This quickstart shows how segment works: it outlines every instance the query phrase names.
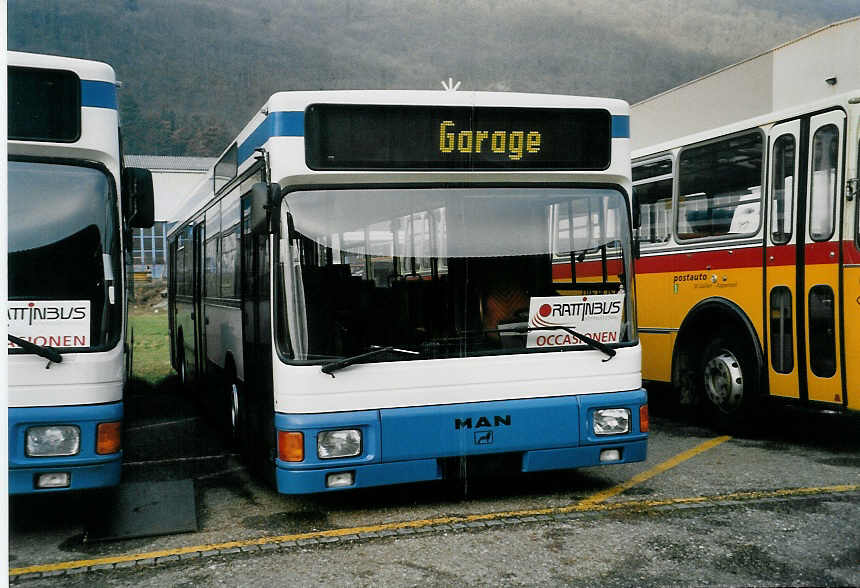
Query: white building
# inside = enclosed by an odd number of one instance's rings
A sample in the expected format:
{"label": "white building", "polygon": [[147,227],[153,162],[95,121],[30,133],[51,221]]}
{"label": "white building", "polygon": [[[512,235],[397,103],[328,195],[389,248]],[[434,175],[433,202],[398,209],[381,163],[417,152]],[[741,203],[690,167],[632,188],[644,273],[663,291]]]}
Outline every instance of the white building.
{"label": "white building", "polygon": [[155,223],[151,229],[133,229],[133,256],[135,277],[141,279],[166,277],[166,235],[169,228],[166,219],[172,218],[181,201],[205,175],[215,162],[216,158],[140,155],[125,155],[125,164],[130,167],[141,167],[151,170],[153,180],[155,211]]}
{"label": "white building", "polygon": [[644,100],[631,106],[631,141],[634,150],[660,144],[664,142],[803,104],[825,99],[860,87],[860,63],[857,56],[860,51],[860,15],[826,26],[759,55],[732,65]]}

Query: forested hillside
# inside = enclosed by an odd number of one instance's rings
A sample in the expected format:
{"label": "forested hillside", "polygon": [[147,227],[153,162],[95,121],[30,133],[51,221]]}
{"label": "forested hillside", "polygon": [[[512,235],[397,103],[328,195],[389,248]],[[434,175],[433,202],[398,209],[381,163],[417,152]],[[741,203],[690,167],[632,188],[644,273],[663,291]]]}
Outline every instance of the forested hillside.
{"label": "forested hillside", "polygon": [[858,12],[856,0],[826,0],[814,3],[803,0],[648,0],[621,2],[594,0],[475,1],[353,0],[331,1],[257,0],[8,0],[8,49],[52,53],[111,62],[124,84],[119,96],[128,152],[169,155],[217,155],[273,91],[295,89],[392,88],[441,89],[440,80],[452,77],[469,90],[508,90],[614,96],[634,102]]}

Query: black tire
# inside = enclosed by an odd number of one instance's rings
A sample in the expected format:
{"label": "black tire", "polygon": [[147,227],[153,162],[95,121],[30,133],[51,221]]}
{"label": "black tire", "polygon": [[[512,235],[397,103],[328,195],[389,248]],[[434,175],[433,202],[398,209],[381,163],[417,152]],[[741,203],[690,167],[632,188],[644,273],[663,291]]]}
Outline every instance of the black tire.
{"label": "black tire", "polygon": [[228,443],[232,448],[240,450],[243,454],[247,456],[247,425],[246,404],[241,385],[237,378],[235,369],[232,362],[228,362],[225,372],[225,382],[223,400],[223,421]]}
{"label": "black tire", "polygon": [[179,378],[180,386],[183,390],[187,390],[188,385],[187,372],[187,368],[185,359],[184,342],[183,338],[180,336],[177,343],[178,356],[177,361],[177,369]]}
{"label": "black tire", "polygon": [[753,344],[746,335],[737,330],[721,330],[702,350],[696,376],[698,383],[702,407],[709,422],[718,429],[736,433],[748,432],[761,398],[761,367]]}

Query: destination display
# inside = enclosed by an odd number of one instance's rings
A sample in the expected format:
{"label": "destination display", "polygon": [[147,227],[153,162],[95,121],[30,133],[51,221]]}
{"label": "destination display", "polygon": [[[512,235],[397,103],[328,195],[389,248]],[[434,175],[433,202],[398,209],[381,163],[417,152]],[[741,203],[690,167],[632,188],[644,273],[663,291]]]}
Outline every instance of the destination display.
{"label": "destination display", "polygon": [[488,170],[511,169],[550,170],[602,170],[609,166],[611,158],[611,114],[603,109],[350,105],[318,104],[309,106],[305,113],[306,162],[309,168],[319,170],[372,170],[395,169],[434,170]]}
{"label": "destination display", "polygon": [[62,70],[51,70],[11,66],[8,69],[8,138],[14,140],[65,142],[74,142],[80,137],[81,83],[79,78],[74,72]]}

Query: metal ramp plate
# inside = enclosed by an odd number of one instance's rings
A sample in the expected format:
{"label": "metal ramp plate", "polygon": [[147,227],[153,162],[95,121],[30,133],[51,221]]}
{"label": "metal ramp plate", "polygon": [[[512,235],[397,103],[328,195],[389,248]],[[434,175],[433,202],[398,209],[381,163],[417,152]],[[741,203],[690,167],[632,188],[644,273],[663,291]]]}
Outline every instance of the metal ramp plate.
{"label": "metal ramp plate", "polygon": [[103,510],[86,529],[85,542],[107,541],[190,532],[197,531],[196,503],[193,480],[189,479],[182,480],[160,481],[121,484],[113,494]]}

